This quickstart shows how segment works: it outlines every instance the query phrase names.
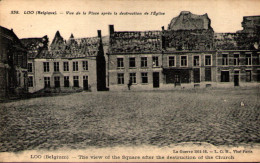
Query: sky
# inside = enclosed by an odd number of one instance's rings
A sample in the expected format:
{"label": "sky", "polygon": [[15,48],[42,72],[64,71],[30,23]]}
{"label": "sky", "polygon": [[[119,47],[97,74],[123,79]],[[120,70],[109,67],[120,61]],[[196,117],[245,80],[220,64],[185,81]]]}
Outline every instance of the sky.
{"label": "sky", "polygon": [[[88,37],[92,37],[97,36],[97,30],[102,30],[102,36],[108,35],[108,25],[113,24],[116,31],[133,31],[156,30],[160,30],[163,25],[166,29],[172,18],[178,16],[181,11],[189,11],[194,14],[201,15],[207,13],[211,21],[211,25],[215,32],[235,32],[242,29],[241,24],[244,16],[260,15],[260,0],[181,0],[142,0],[136,1],[120,0],[69,0],[0,0],[0,25],[9,29],[13,29],[16,34],[19,38],[38,37],[42,37],[46,34],[52,40],[57,30],[59,30],[61,35],[67,40],[70,36],[72,32],[75,38]],[[57,15],[36,15],[36,11],[42,11],[57,12]],[[137,12],[142,13],[142,15],[119,15],[120,12]],[[149,13],[154,12],[160,13],[165,13],[156,16]],[[101,15],[102,12],[111,12],[111,15]],[[74,12],[74,15],[65,14],[67,11]],[[20,14],[11,14],[11,11],[18,11]],[[28,11],[33,11],[33,14],[24,14]],[[99,12],[99,15],[88,14],[90,12],[95,13]],[[78,10],[81,14],[79,15],[75,15]],[[149,15],[143,15],[146,11]],[[83,16],[83,11],[87,13]],[[119,13],[114,16],[114,12]]]}

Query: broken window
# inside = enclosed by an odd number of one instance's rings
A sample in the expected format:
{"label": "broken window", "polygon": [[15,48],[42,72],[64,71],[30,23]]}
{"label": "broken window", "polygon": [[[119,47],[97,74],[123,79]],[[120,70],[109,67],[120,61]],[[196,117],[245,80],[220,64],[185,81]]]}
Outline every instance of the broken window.
{"label": "broken window", "polygon": [[211,55],[206,55],[205,58],[205,65],[207,66],[211,66]]}
{"label": "broken window", "polygon": [[73,63],[73,71],[78,71],[78,62],[76,61],[74,62]]}
{"label": "broken window", "polygon": [[199,66],[200,65],[199,56],[194,56],[193,59],[193,65],[195,66]]}
{"label": "broken window", "polygon": [[169,56],[169,67],[174,67],[175,65],[175,56]]}
{"label": "broken window", "polygon": [[147,67],[147,57],[141,57],[141,67]]}
{"label": "broken window", "polygon": [[239,65],[239,54],[234,54],[234,65]]}
{"label": "broken window", "polygon": [[141,72],[142,83],[148,83],[148,73],[146,72],[142,73]]}
{"label": "broken window", "polygon": [[226,54],[222,54],[222,65],[228,65],[228,55]]}
{"label": "broken window", "polygon": [[221,82],[229,82],[229,71],[221,71]]}
{"label": "broken window", "polygon": [[28,63],[28,72],[32,72],[32,63]]}
{"label": "broken window", "polygon": [[187,66],[187,56],[181,56],[181,66]]}
{"label": "broken window", "polygon": [[82,61],[82,64],[83,70],[88,70],[88,61]]}
{"label": "broken window", "polygon": [[57,72],[59,71],[59,62],[54,62],[54,71]]}
{"label": "broken window", "polygon": [[132,84],[136,83],[136,73],[130,73],[129,76],[131,83],[134,83]]}
{"label": "broken window", "polygon": [[246,57],[246,65],[252,65],[252,58],[251,54],[247,54]]}
{"label": "broken window", "polygon": [[67,62],[63,62],[63,70],[65,71],[69,71],[69,63]]}
{"label": "broken window", "polygon": [[19,54],[18,55],[18,64],[21,68],[23,64],[23,55]]}
{"label": "broken window", "polygon": [[120,84],[124,84],[124,74],[122,73],[118,73],[117,76],[117,80],[118,82],[116,83]]}
{"label": "broken window", "polygon": [[159,67],[159,60],[157,56],[153,56],[152,59],[153,65],[151,66],[155,67]]}
{"label": "broken window", "polygon": [[44,70],[44,72],[49,72],[49,62],[43,62]]}
{"label": "broken window", "polygon": [[129,67],[131,68],[135,68],[136,66],[135,62],[135,58],[134,57],[130,57],[132,58],[129,58]]}
{"label": "broken window", "polygon": [[124,63],[123,58],[117,58],[117,68],[123,68],[124,67]]}

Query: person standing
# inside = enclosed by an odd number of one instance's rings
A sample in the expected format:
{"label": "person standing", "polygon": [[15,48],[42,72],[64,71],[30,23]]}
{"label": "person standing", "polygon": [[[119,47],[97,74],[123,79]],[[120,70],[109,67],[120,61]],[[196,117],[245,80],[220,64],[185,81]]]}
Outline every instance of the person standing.
{"label": "person standing", "polygon": [[130,78],[128,85],[128,89],[129,91],[132,84],[132,80]]}

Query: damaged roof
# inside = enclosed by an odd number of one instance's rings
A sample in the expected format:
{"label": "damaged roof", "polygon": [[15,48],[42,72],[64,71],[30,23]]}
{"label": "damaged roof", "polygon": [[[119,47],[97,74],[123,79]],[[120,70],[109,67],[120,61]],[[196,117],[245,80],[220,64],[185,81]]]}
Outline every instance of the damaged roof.
{"label": "damaged roof", "polygon": [[27,48],[28,52],[28,54],[27,52],[29,58],[33,58],[37,57],[37,55],[42,51],[40,50],[47,49],[48,47],[48,39],[47,34],[46,36],[37,38],[26,38],[20,39],[23,45]]}
{"label": "damaged roof", "polygon": [[114,32],[110,37],[110,51],[113,53],[117,53],[146,52],[157,52],[161,50],[161,31],[124,31],[120,32]]}
{"label": "damaged roof", "polygon": [[173,18],[170,23],[168,27],[169,30],[187,30],[204,29],[212,29],[211,25],[211,21],[208,16],[207,13],[203,15],[198,15],[190,13],[192,12],[186,11],[182,11],[179,16]]}
{"label": "damaged roof", "polygon": [[68,41],[64,40],[62,36],[60,35],[59,31],[57,31],[53,40],[49,48],[48,45],[48,41],[49,41],[47,36],[45,36],[41,38],[30,38],[22,39],[22,41],[26,46],[29,50],[28,55],[29,58],[46,58],[50,59],[55,58],[81,58],[91,56],[97,56],[100,48],[101,40],[99,37],[75,38],[72,33]]}
{"label": "damaged roof", "polygon": [[69,42],[65,44],[65,49],[53,50],[44,50],[36,57],[39,58],[82,58],[92,56],[97,56],[99,51],[99,47],[101,42],[101,39],[98,37],[89,37],[87,38],[79,38],[73,39],[75,38],[71,38],[67,41]]}
{"label": "damaged roof", "polygon": [[51,44],[54,44],[58,42],[59,41],[64,41],[63,37],[61,36],[59,31],[57,31],[53,40]]}
{"label": "damaged roof", "polygon": [[251,34],[245,33],[239,32],[241,33],[236,32],[238,33],[215,33],[214,36],[215,36],[214,41],[216,50],[255,50],[259,49],[259,44],[260,38],[259,40],[259,35],[255,34],[256,33]]}

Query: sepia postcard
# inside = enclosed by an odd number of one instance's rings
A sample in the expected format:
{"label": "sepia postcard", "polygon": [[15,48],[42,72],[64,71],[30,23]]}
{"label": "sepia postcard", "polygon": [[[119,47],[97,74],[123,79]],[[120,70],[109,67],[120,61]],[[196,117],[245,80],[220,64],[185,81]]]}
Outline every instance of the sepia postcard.
{"label": "sepia postcard", "polygon": [[260,162],[260,0],[114,0],[0,0],[0,162]]}

